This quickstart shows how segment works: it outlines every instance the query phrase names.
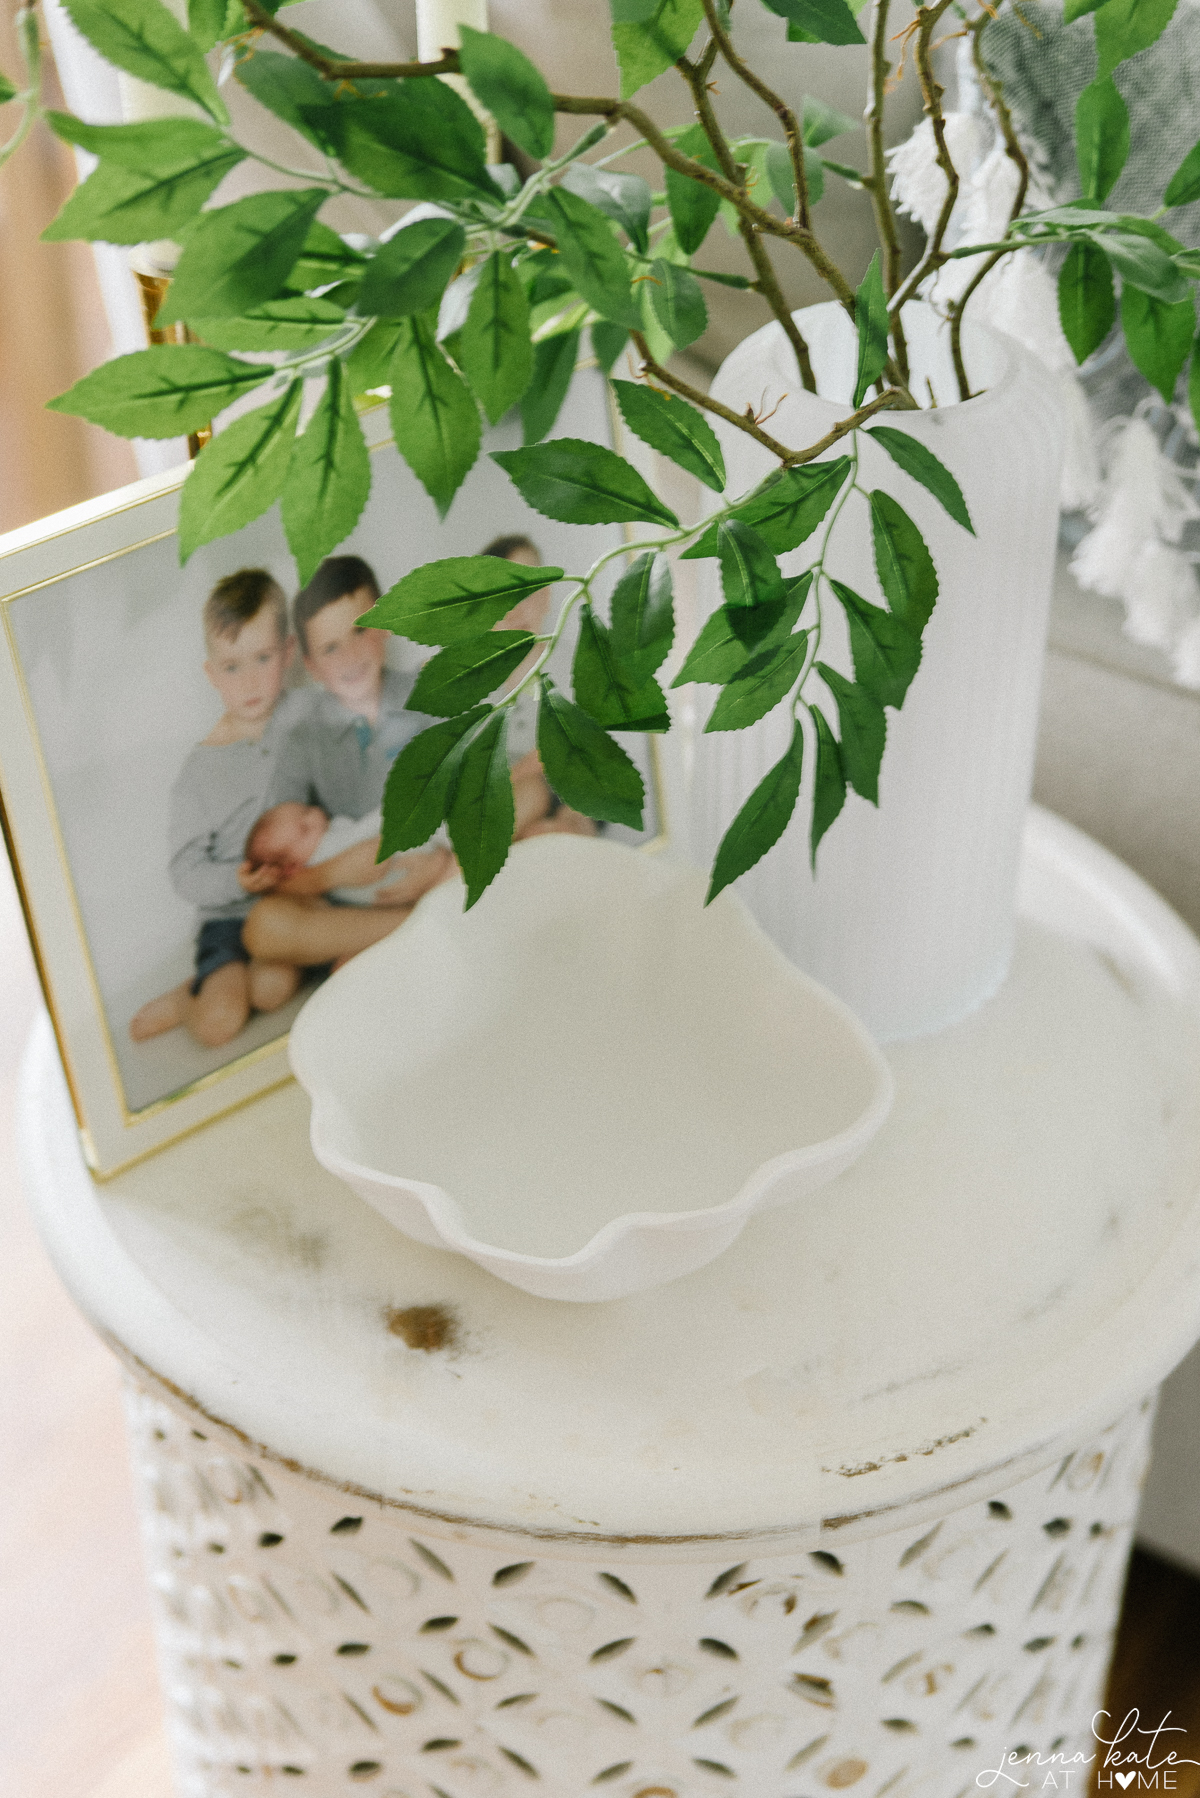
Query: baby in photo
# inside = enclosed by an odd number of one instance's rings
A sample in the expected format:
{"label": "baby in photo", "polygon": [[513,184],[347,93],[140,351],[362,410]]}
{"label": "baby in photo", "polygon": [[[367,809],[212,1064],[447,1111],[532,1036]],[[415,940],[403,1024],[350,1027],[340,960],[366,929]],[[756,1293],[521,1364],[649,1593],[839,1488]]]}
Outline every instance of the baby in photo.
{"label": "baby in photo", "polygon": [[455,862],[449,847],[438,844],[376,863],[382,819],[378,810],[357,820],[346,817],[330,818],[321,806],[285,801],[270,808],[257,820],[245,844],[245,875],[255,875],[257,890],[267,890],[266,881],[273,872],[276,886],[296,896],[324,896],[336,904],[410,908],[420,896],[455,872]]}

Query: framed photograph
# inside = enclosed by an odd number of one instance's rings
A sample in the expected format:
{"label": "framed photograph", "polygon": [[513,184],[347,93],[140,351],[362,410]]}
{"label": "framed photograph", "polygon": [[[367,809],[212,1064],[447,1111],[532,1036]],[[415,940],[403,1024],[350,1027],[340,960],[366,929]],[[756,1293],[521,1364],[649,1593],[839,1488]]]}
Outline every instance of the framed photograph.
{"label": "framed photograph", "polygon": [[[176,534],[181,468],[0,538],[0,794],[4,831],[90,1167],[102,1178],[288,1079],[286,1032],[308,993],[340,954],[318,963],[272,931],[279,909],[266,910],[251,849],[275,823],[316,836],[315,865],[322,841],[369,844],[390,756],[415,728],[395,715],[429,649],[394,638],[378,640],[373,689],[359,703],[354,672],[336,671],[336,620],[349,605],[321,602],[296,629],[297,578],[276,511],[179,562]],[[383,590],[426,561],[489,550],[574,569],[623,540],[621,526],[564,527],[530,511],[486,451],[518,446],[517,426],[494,429],[444,523],[388,438],[386,404],[363,415],[374,466],[371,500],[339,556],[350,570],[356,607],[369,577]],[[309,903],[334,952],[404,925],[403,879],[426,877],[406,866],[386,892],[377,876]],[[607,385],[596,370],[580,369],[554,433],[614,441]],[[664,837],[662,786],[653,738],[625,739],[647,785],[646,829],[603,828],[616,838],[650,844]],[[569,688],[570,632],[557,647],[552,673]]]}

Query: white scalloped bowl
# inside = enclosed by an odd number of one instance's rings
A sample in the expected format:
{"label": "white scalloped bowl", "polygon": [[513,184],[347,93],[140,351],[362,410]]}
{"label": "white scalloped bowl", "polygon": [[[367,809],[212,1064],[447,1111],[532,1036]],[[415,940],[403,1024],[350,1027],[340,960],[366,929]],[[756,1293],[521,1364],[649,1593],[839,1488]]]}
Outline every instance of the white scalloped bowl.
{"label": "white scalloped bowl", "polygon": [[732,893],[703,908],[704,878],[687,867],[601,840],[547,836],[516,846],[501,877],[471,912],[462,912],[462,883],[451,881],[426,896],[406,924],[335,974],[305,1005],[291,1030],[291,1066],[312,1098],[312,1146],[319,1161],[402,1231],[426,1244],[457,1251],[512,1284],[547,1299],[605,1301],[664,1283],[706,1264],[734,1241],[753,1211],[813,1192],[851,1165],[882,1125],[893,1101],[892,1075],[878,1047],[844,1004],[784,959]]}

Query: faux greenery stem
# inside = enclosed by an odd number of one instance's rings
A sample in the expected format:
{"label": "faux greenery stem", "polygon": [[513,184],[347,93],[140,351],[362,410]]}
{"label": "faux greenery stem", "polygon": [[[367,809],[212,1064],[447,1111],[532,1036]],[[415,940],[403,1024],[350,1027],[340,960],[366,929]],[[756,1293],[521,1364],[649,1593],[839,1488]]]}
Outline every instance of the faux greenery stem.
{"label": "faux greenery stem", "polygon": [[41,49],[36,13],[34,7],[21,7],[16,13],[14,22],[26,71],[26,86],[15,98],[24,108],[22,119],[16,130],[0,147],[0,167],[22,146],[40,113]]}
{"label": "faux greenery stem", "polygon": [[[890,0],[875,0],[872,18],[868,71],[868,104],[864,115],[868,140],[869,172],[863,183],[870,195],[883,252],[883,276],[885,293],[889,298],[895,294],[901,282],[901,246],[890,196],[883,134],[886,84],[891,68],[886,52]],[[891,332],[898,372],[903,383],[908,385],[909,375],[907,345],[901,317],[897,311],[892,320]]]}
{"label": "faux greenery stem", "polygon": [[[937,81],[932,66],[932,38],[935,27],[955,0],[935,0],[935,4],[918,8],[914,59],[923,95],[925,113],[931,124],[936,146],[936,162],[946,178],[947,190],[934,228],[923,256],[890,300],[889,310],[893,318],[898,317],[903,305],[917,294],[924,281],[949,258],[941,246],[959,193],[959,177],[948,147],[942,101],[944,90]],[[970,397],[969,388],[961,398]]]}
{"label": "faux greenery stem", "polygon": [[794,112],[747,64],[737,51],[721,20],[714,0],[702,0],[712,42],[730,68],[776,115],[782,127],[791,161],[796,195],[794,222],[805,229],[811,229],[810,202],[802,130]]}

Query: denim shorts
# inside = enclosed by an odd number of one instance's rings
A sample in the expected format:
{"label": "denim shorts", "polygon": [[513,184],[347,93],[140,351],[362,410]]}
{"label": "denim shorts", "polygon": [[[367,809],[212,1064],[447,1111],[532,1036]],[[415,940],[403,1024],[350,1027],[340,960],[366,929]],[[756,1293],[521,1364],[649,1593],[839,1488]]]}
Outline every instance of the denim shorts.
{"label": "denim shorts", "polygon": [[242,925],[244,920],[240,918],[208,919],[201,925],[196,944],[195,976],[190,989],[194,997],[206,979],[225,965],[234,962],[248,963],[251,958],[242,941]]}

